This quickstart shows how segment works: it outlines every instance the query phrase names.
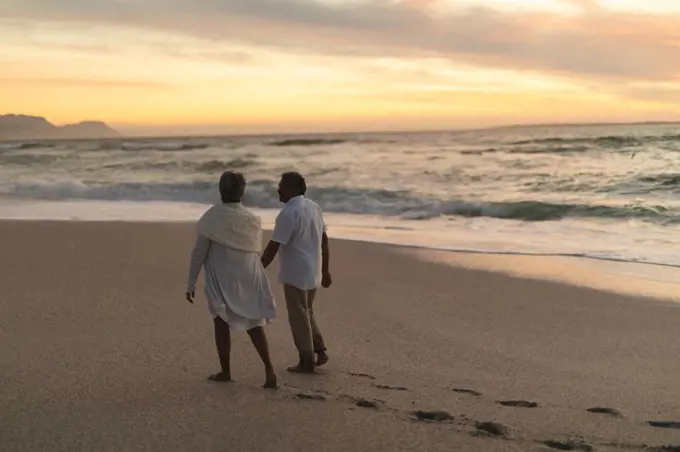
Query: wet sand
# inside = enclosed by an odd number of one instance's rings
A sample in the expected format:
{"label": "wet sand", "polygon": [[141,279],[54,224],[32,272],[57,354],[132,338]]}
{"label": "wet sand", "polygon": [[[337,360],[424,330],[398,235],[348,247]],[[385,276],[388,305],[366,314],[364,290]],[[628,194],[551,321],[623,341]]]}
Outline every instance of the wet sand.
{"label": "wet sand", "polygon": [[[282,386],[276,393],[260,389],[264,374],[245,334],[234,336],[233,363],[234,384],[215,384],[204,379],[217,368],[209,314],[202,295],[193,307],[183,299],[188,257],[193,241],[192,227],[187,224],[42,222],[0,222],[0,408],[0,451],[175,451],[198,450],[300,451],[523,450],[642,450],[680,442],[680,386],[680,305],[662,298],[643,298],[502,273],[529,265],[524,259],[503,256],[502,265],[464,262],[465,257],[346,241],[332,242],[334,288],[320,292],[317,311],[330,348],[331,362],[316,376],[288,375],[284,370],[295,358],[281,292],[271,269],[271,280],[279,300],[279,319],[267,330]],[[561,265],[547,258],[540,266]]]}

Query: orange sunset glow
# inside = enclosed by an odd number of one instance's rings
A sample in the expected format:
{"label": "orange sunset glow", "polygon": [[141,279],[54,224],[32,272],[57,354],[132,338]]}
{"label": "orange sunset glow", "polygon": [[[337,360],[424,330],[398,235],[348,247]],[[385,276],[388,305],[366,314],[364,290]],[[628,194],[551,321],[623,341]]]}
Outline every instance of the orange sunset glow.
{"label": "orange sunset glow", "polygon": [[456,128],[518,123],[618,121],[670,121],[680,119],[680,3],[675,0],[519,0],[465,1],[443,0],[253,0],[176,2],[131,0],[105,1],[2,0],[0,16],[0,113],[38,114],[57,124],[85,120],[102,120],[128,133],[204,133]]}

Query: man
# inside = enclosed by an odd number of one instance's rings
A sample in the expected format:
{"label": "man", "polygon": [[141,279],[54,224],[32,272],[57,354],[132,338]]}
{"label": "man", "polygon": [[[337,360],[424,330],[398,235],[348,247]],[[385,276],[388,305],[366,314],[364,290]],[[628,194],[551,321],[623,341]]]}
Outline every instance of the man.
{"label": "man", "polygon": [[192,253],[185,299],[193,304],[197,279],[203,267],[205,278],[205,291],[214,323],[216,344],[222,371],[208,378],[213,381],[224,382],[231,381],[230,358],[232,331],[247,331],[249,336],[265,367],[265,388],[277,389],[277,377],[273,367],[263,326],[276,316],[275,300],[259,256],[262,243],[261,219],[240,204],[245,192],[246,182],[243,174],[226,171],[220,178],[219,187],[222,203],[209,209],[198,222],[197,228],[198,236]]}
{"label": "man", "polygon": [[283,287],[287,306],[289,321],[295,344],[299,354],[299,363],[287,370],[297,373],[315,373],[316,367],[326,364],[329,359],[323,337],[315,320],[313,307],[318,285],[328,289],[332,283],[329,267],[329,250],[327,233],[321,210],[317,204],[306,198],[306,182],[303,176],[295,172],[282,174],[278,190],[279,198],[285,205],[277,217],[272,237],[262,256],[262,264],[266,269],[279,253],[279,279]]}

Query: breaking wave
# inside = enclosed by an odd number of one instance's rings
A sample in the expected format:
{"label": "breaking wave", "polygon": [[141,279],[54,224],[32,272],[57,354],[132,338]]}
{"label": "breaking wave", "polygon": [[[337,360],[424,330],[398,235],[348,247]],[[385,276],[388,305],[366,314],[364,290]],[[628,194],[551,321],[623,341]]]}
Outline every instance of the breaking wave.
{"label": "breaking wave", "polygon": [[570,154],[586,152],[591,150],[592,148],[588,146],[564,145],[558,145],[560,146],[548,147],[539,146],[535,147],[515,147],[506,152],[510,154]]}
{"label": "breaking wave", "polygon": [[228,161],[212,160],[198,164],[195,168],[197,171],[206,173],[224,171],[228,169],[243,169],[252,166],[257,162],[253,160],[239,157]]}
{"label": "breaking wave", "polygon": [[636,219],[667,223],[680,221],[680,213],[661,206],[653,206],[655,207],[631,205],[612,206],[577,204],[560,204],[532,201],[519,201],[515,202],[463,203],[454,203],[447,208],[442,209],[444,214],[471,217],[487,217],[528,221],[544,221],[559,220],[567,218]]}
{"label": "breaking wave", "polygon": [[[406,191],[396,191],[377,189],[326,187],[309,187],[309,194],[327,212],[395,216],[407,219],[423,220],[441,217],[484,217],[532,222],[554,221],[566,218],[615,219],[635,219],[663,224],[680,223],[680,210],[661,206],[617,205],[562,204],[527,200],[496,202],[449,200],[415,196]],[[80,181],[70,181],[57,183],[33,184],[16,184],[5,194],[24,198],[58,200],[77,199],[100,200],[160,201],[212,203],[217,201],[217,189],[213,182],[198,181],[186,183],[120,183],[112,185],[93,185]],[[276,183],[268,180],[257,180],[249,182],[245,200],[246,205],[261,208],[273,208],[279,206]]]}
{"label": "breaking wave", "polygon": [[[189,143],[178,141],[169,141],[165,142],[151,141],[141,141],[137,142],[133,141],[134,142],[124,142],[120,145],[119,149],[126,151],[145,151],[149,150],[158,151],[188,151],[207,148],[211,145],[207,143]],[[113,149],[112,143],[104,144],[104,149],[109,150]]]}
{"label": "breaking wave", "polygon": [[632,136],[618,135],[591,137],[585,137],[563,138],[557,137],[515,141],[512,145],[523,145],[532,144],[547,145],[554,144],[552,145],[574,144],[587,143],[597,145],[603,147],[633,147],[642,146],[646,144],[664,142],[680,142],[680,135],[674,134],[668,135]]}
{"label": "breaking wave", "polygon": [[281,147],[300,146],[311,146],[332,145],[341,144],[349,141],[345,139],[314,138],[298,138],[296,139],[289,139],[279,140],[273,141],[268,144],[271,146]]}

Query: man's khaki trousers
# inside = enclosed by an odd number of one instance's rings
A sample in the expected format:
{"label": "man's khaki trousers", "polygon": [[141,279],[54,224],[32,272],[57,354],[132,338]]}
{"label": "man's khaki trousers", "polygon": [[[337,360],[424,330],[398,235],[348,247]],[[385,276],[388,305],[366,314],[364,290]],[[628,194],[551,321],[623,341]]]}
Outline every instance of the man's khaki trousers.
{"label": "man's khaki trousers", "polygon": [[295,345],[299,352],[300,356],[313,356],[314,353],[318,353],[326,351],[326,347],[321,333],[315,320],[313,307],[316,293],[316,289],[309,290],[305,290],[289,285],[283,285],[289,321],[292,332]]}

